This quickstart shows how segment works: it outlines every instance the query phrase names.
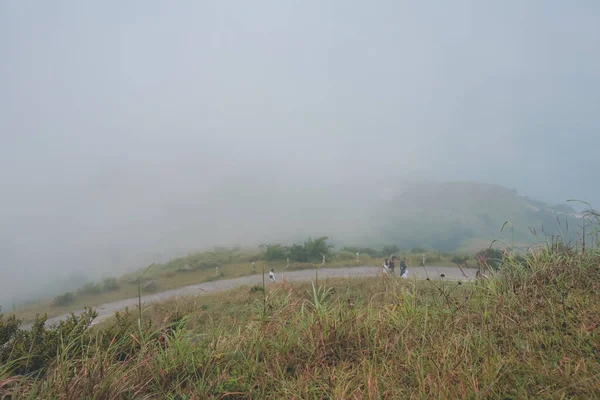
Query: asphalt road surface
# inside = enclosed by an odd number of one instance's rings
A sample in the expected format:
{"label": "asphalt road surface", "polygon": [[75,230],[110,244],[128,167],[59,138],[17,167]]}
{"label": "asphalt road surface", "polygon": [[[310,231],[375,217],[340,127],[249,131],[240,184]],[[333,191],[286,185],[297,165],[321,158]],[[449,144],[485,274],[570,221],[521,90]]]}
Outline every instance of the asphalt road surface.
{"label": "asphalt road surface", "polygon": [[[142,296],[142,303],[150,303],[175,297],[205,294],[237,287],[262,283],[262,274],[256,274],[230,279],[226,279],[196,284],[148,295]],[[476,269],[460,269],[456,267],[427,267],[412,267],[408,270],[409,278],[424,279],[428,277],[432,279],[439,279],[443,273],[446,279],[459,280],[471,280],[475,278]],[[382,267],[362,266],[334,268],[325,268],[319,269],[319,278],[332,277],[346,278],[375,276],[382,273]],[[110,302],[96,307],[98,316],[93,324],[100,322],[114,315],[114,313],[127,307],[132,308],[137,307],[138,297]],[[274,285],[281,282],[283,277],[286,281],[309,280],[315,277],[315,268],[306,270],[286,271],[275,271],[276,283],[269,282],[268,272],[265,276],[266,284]],[[50,325],[66,318],[71,314],[65,314],[47,320],[46,324]],[[85,310],[75,310],[74,314],[79,314]],[[395,268],[397,274],[400,268]]]}

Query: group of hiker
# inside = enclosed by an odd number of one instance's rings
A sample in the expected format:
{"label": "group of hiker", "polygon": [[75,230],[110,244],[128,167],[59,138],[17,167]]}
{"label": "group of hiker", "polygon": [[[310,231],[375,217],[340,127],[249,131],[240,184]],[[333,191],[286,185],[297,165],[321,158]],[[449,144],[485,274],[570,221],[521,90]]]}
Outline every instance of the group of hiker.
{"label": "group of hiker", "polygon": [[[392,254],[391,259],[386,258],[384,262],[383,267],[384,272],[395,276],[396,256]],[[405,257],[399,262],[400,270],[400,277],[404,278],[408,278],[408,274],[406,262]],[[269,272],[269,281],[275,282],[275,275],[274,270],[272,267]],[[252,265],[253,272],[256,272],[255,262],[253,262]]]}
{"label": "group of hiker", "polygon": [[[396,256],[392,255],[391,259],[385,259],[383,266],[383,270],[387,273],[395,276]],[[400,262],[400,276],[403,278],[408,278],[408,274],[406,262],[405,258],[404,257]]]}

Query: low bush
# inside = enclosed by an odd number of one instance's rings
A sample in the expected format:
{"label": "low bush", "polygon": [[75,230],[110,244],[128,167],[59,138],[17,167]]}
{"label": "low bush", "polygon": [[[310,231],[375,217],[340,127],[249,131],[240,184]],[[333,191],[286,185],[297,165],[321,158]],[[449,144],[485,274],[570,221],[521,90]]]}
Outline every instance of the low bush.
{"label": "low bush", "polygon": [[83,296],[88,295],[94,295],[106,292],[114,291],[118,290],[120,286],[119,286],[117,278],[113,277],[105,278],[102,283],[95,283],[91,282],[86,284],[77,290],[77,295]]}
{"label": "low bush", "polygon": [[106,292],[114,291],[118,290],[120,286],[119,286],[117,278],[113,277],[109,277],[104,280],[102,286],[102,290]]}
{"label": "low bush", "polygon": [[86,284],[77,290],[77,294],[80,295],[94,295],[102,292],[102,287],[100,284],[91,282]]}
{"label": "low bush", "polygon": [[75,300],[75,294],[72,292],[67,292],[60,295],[58,295],[53,299],[52,304],[54,306],[66,306],[72,304]]}
{"label": "low bush", "polygon": [[289,257],[291,261],[304,263],[307,262],[316,262],[322,260],[323,255],[328,256],[332,254],[331,251],[334,246],[327,244],[328,236],[323,236],[314,239],[310,238],[302,244],[294,244],[290,246],[286,246],[279,244],[265,244],[260,246],[264,250],[263,255],[263,259],[270,261],[284,260]]}
{"label": "low bush", "polygon": [[253,285],[250,289],[250,293],[263,292],[264,292],[264,288],[260,285]]}
{"label": "low bush", "polygon": [[47,316],[37,316],[30,329],[15,329],[15,320],[2,321],[4,316],[0,315],[0,327],[7,326],[6,322],[9,322],[10,330],[4,329],[2,333],[4,343],[10,346],[0,345],[0,362],[9,365],[10,373],[19,375],[34,374],[42,374],[57,358],[57,353],[63,357],[76,358],[82,356],[87,344],[92,338],[83,336],[98,313],[88,308],[84,313],[78,316],[73,314],[65,320],[50,327],[45,327]]}
{"label": "low bush", "polygon": [[453,256],[450,261],[458,266],[463,266],[465,262],[469,260],[469,256],[465,255],[459,255],[457,254]]}

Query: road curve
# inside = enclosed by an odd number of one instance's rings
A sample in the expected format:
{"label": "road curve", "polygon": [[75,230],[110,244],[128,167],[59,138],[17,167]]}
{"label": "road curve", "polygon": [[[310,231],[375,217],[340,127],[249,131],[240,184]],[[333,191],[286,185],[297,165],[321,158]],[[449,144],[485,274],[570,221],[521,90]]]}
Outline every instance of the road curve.
{"label": "road curve", "polygon": [[[176,297],[194,295],[200,295],[247,285],[252,285],[262,283],[262,274],[256,274],[235,278],[195,284],[153,294],[142,296],[142,302],[149,303]],[[427,266],[409,268],[409,278],[426,279],[424,278],[437,279],[443,274],[447,279],[455,279],[470,280],[475,278],[476,269],[460,269],[456,267],[435,267]],[[382,273],[382,267],[362,266],[354,267],[332,268],[319,268],[319,277],[360,277],[375,276]],[[95,307],[98,314],[94,324],[111,317],[114,313],[127,307],[136,307],[138,303],[138,297],[111,302]],[[307,269],[291,271],[275,271],[277,282],[281,282],[283,277],[286,281],[297,280],[307,280],[315,277],[315,269]],[[46,324],[51,325],[67,318],[70,313],[47,319]],[[276,284],[268,281],[268,273],[265,277],[265,283]],[[81,313],[85,310],[75,310],[75,314]]]}

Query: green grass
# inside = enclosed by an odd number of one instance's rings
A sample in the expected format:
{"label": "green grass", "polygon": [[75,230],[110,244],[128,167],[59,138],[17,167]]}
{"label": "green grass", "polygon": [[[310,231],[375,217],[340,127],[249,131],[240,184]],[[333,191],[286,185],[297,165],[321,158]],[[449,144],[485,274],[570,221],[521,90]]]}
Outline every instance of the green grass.
{"label": "green grass", "polygon": [[[221,279],[228,279],[253,274],[250,259],[259,255],[253,254],[243,254],[244,262],[233,261],[220,266],[218,278],[214,268],[196,269],[189,271],[180,271],[183,266],[191,263],[205,253],[199,253],[178,259],[171,263],[151,269],[143,276],[147,279],[154,279],[157,284],[157,291],[163,291],[199,283]],[[33,321],[36,315],[57,316],[87,307],[95,307],[109,302],[137,297],[137,277],[139,273],[124,275],[119,280],[119,288],[112,291],[86,295],[76,294],[75,300],[71,304],[60,306],[56,305],[49,299],[20,307],[17,311],[8,315],[15,315],[27,323]],[[437,252],[427,252],[427,265],[438,266],[453,266],[447,254],[441,254]],[[264,266],[265,272],[274,267],[278,272],[286,271],[286,261],[280,261],[267,262],[261,260],[256,263],[256,270],[259,274]],[[357,266],[355,258],[353,259],[335,259],[326,263],[326,268]],[[408,252],[398,252],[398,258],[406,257],[408,266],[418,265],[421,255]],[[362,254],[359,264],[377,266],[383,264],[383,258],[372,258]],[[290,270],[316,268],[320,263],[300,263],[290,262]]]}
{"label": "green grass", "polygon": [[[600,255],[544,250],[531,253],[524,265],[508,258],[503,266],[501,275],[476,284],[438,281],[410,281],[386,278],[319,280],[320,285],[304,283],[266,285],[265,291],[250,287],[204,296],[176,299],[146,306],[142,323],[138,326],[136,313],[125,313],[96,327],[69,335],[64,329],[57,350],[49,351],[44,368],[33,375],[14,375],[15,364],[7,363],[0,367],[0,394],[22,398],[111,398],[246,399],[453,398],[540,398],[598,398],[600,394]],[[38,350],[33,344],[29,352],[34,355]],[[13,361],[24,366],[28,359]]]}

